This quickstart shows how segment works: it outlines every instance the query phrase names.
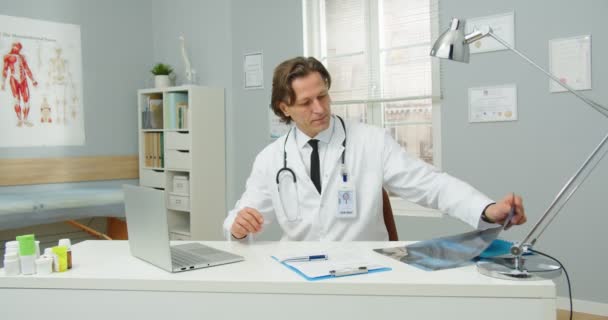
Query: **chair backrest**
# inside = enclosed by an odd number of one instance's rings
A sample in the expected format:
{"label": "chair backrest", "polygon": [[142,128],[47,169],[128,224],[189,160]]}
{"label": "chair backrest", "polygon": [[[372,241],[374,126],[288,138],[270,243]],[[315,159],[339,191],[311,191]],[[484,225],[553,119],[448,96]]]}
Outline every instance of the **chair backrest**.
{"label": "chair backrest", "polygon": [[389,237],[389,241],[398,241],[398,235],[394,218],[391,205],[389,196],[386,190],[384,189],[382,190],[383,196],[383,214],[384,220],[388,233]]}

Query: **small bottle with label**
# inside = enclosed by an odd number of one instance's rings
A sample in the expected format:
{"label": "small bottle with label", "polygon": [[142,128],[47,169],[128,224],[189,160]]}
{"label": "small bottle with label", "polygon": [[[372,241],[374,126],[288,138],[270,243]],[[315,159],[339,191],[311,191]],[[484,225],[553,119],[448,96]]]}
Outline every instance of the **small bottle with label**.
{"label": "small bottle with label", "polygon": [[35,243],[35,254],[37,260],[39,258],[41,254],[40,253],[40,241],[36,240]]}
{"label": "small bottle with label", "polygon": [[16,239],[19,243],[19,253],[21,268],[21,273],[25,275],[31,275],[36,273],[36,267],[35,263],[36,257],[35,241],[35,237],[32,233],[28,235],[17,236]]}
{"label": "small bottle with label", "polygon": [[19,245],[18,241],[9,241],[5,243],[5,254],[8,253],[17,253],[18,256],[19,252]]}
{"label": "small bottle with label", "polygon": [[70,239],[60,239],[58,243],[59,246],[65,246],[67,250],[67,267],[68,269],[72,269],[72,258],[71,243]]}
{"label": "small bottle with label", "polygon": [[53,253],[56,255],[55,266],[55,270],[58,272],[63,272],[67,271],[67,248],[64,246],[56,246],[52,248]]}
{"label": "small bottle with label", "polygon": [[58,267],[55,266],[58,265],[58,261],[56,256],[53,252],[52,248],[46,248],[44,251],[44,256],[51,258],[53,264],[52,267],[52,271],[54,272],[58,272]]}
{"label": "small bottle with label", "polygon": [[20,274],[21,272],[19,256],[17,252],[7,252],[4,256],[4,271],[6,276],[15,276]]}
{"label": "small bottle with label", "polygon": [[53,258],[42,255],[40,258],[36,259],[36,264],[37,274],[42,275],[47,275],[52,273],[53,271]]}

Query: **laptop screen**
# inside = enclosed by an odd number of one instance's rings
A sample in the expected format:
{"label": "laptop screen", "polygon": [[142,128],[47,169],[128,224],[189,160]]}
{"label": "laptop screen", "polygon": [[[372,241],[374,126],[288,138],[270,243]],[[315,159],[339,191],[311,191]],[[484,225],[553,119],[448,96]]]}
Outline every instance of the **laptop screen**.
{"label": "laptop screen", "polygon": [[168,230],[168,226],[165,201],[165,195],[163,191],[151,188],[128,185],[124,185],[125,206],[130,250],[132,255],[166,270],[172,271],[172,266]]}

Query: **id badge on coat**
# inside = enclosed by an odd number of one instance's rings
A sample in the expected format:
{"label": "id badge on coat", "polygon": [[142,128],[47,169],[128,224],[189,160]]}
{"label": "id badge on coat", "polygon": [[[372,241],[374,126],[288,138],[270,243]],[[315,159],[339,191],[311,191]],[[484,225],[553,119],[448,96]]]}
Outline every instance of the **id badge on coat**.
{"label": "id badge on coat", "polygon": [[356,218],[357,214],[356,209],[356,197],[354,185],[349,182],[345,182],[347,183],[342,183],[338,191],[338,209],[336,214],[338,218],[342,218],[347,219],[352,218]]}

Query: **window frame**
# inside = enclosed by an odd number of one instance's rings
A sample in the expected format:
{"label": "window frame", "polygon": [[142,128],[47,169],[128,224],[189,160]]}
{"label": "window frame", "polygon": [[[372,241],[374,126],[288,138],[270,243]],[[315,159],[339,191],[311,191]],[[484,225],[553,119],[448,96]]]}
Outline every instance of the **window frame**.
{"label": "window frame", "polygon": [[[324,0],[302,0],[303,20],[303,33],[304,55],[309,56],[321,57],[322,62],[328,58],[322,55],[324,42],[325,25],[321,20],[323,8],[322,4]],[[369,30],[366,37],[366,45],[370,54],[371,70],[378,70],[378,75],[372,77],[375,81],[367,90],[375,90],[380,84],[381,75],[380,60],[381,51],[380,46],[379,14],[380,6],[378,0],[362,0],[366,11],[365,17]],[[438,168],[442,168],[441,145],[441,98],[440,75],[440,62],[436,59],[431,59],[431,80],[432,84],[431,97],[433,153],[433,165]],[[424,207],[392,195],[390,199],[394,216],[407,216],[441,218],[444,214],[437,210]],[[366,115],[367,123],[384,128],[385,121],[382,106],[383,102],[391,101],[393,99],[368,99],[359,101],[340,101],[331,103],[335,105],[344,105],[360,103],[366,105]],[[438,10],[431,10],[431,39],[437,39],[439,28]],[[431,8],[438,8],[438,0],[429,0]],[[410,97],[397,101],[406,101],[429,97]],[[375,96],[374,92],[370,92],[370,96]],[[309,20],[315,22],[309,24]]]}

